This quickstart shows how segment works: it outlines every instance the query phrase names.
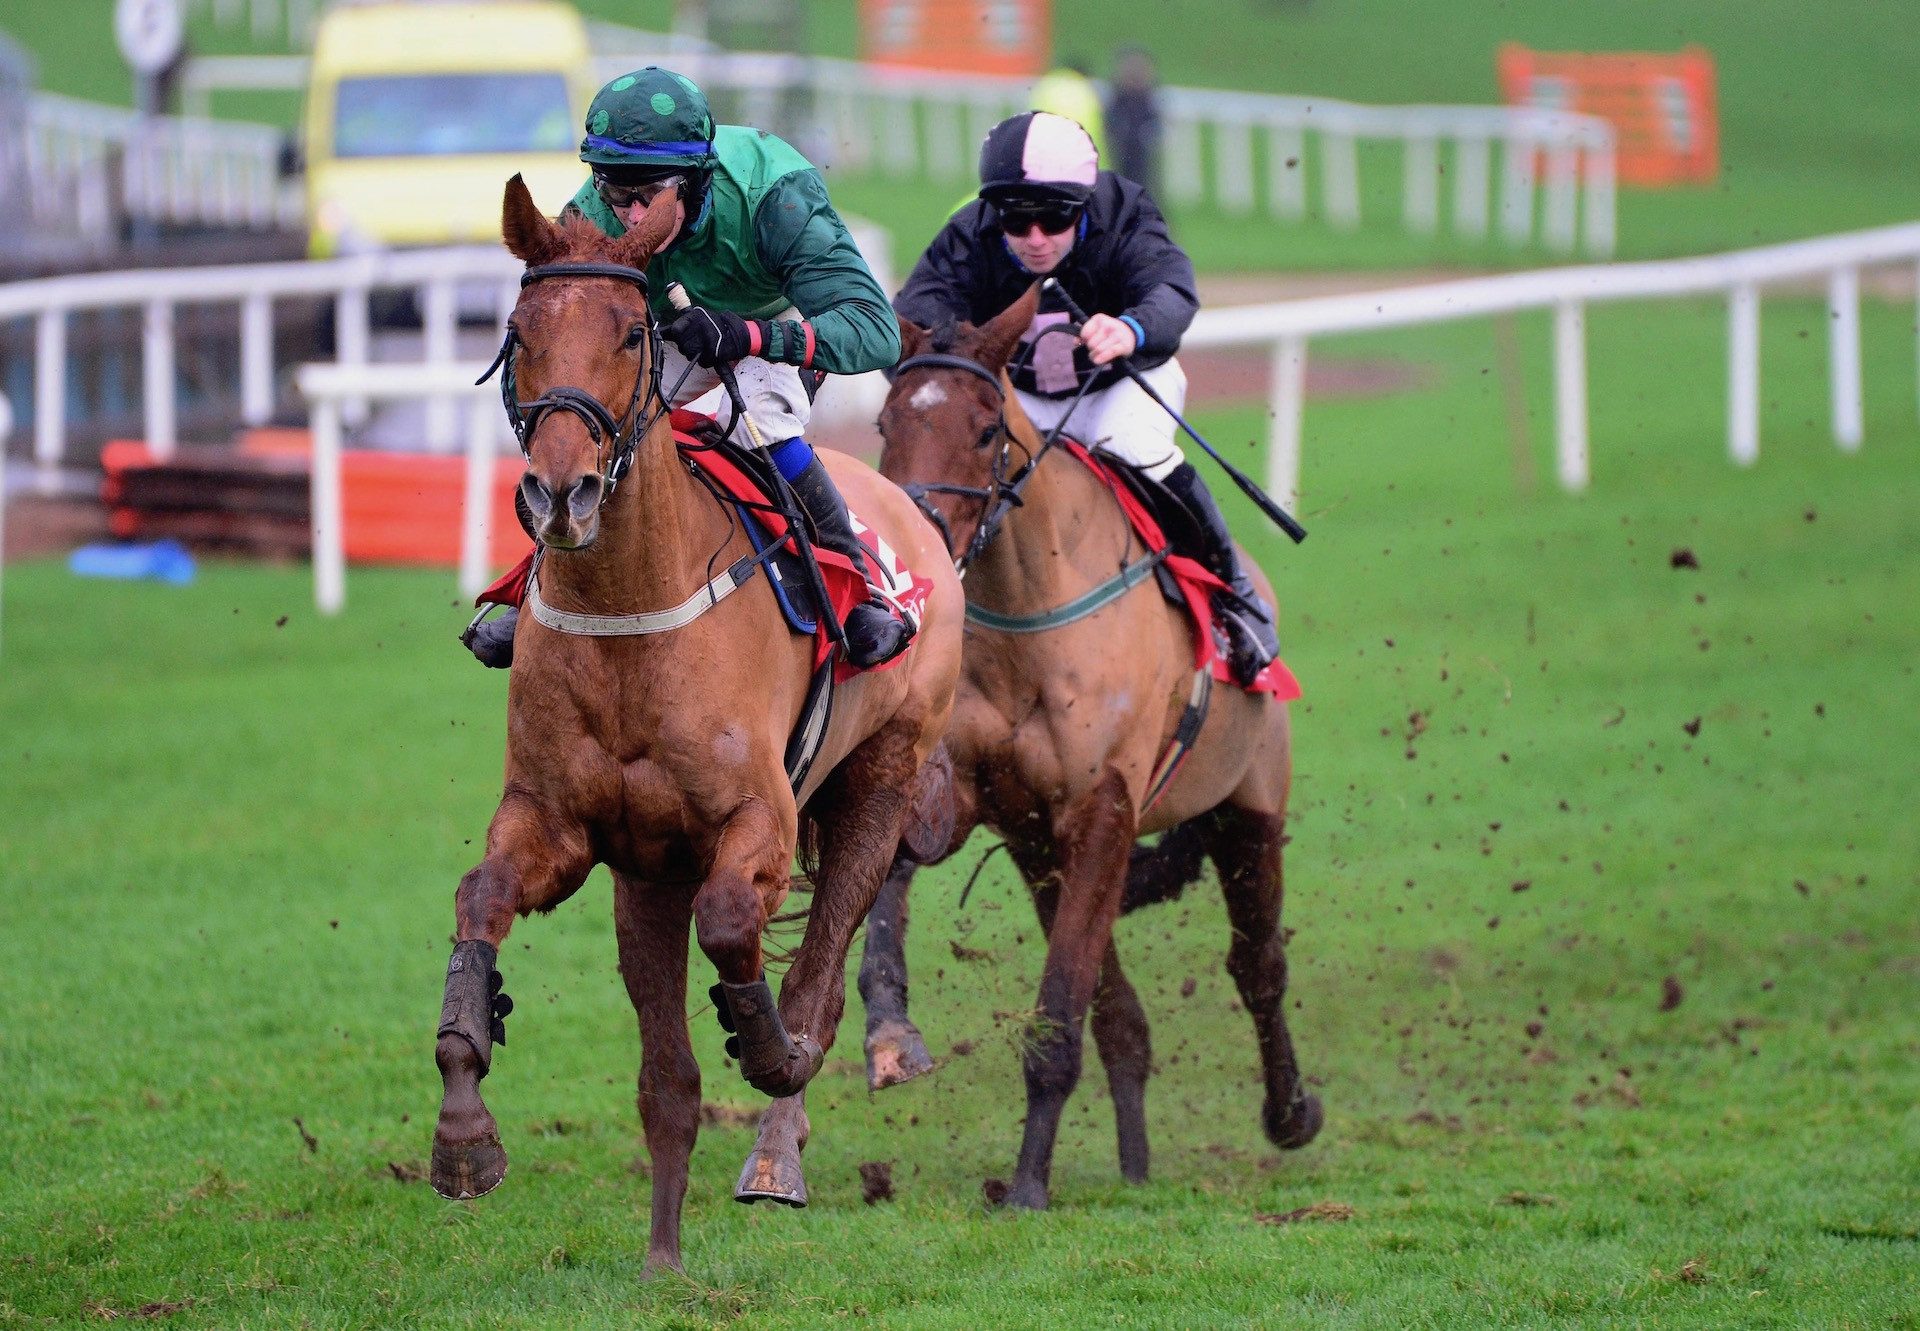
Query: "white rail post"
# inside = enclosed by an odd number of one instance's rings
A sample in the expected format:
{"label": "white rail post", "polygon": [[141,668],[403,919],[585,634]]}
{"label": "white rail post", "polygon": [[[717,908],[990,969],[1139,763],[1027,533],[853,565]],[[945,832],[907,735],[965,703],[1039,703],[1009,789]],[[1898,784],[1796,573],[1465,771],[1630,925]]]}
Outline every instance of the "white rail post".
{"label": "white rail post", "polygon": [[916,175],[921,164],[915,103],[909,94],[897,94],[884,99],[882,167],[885,174],[904,178]]}
{"label": "white rail post", "polygon": [[1530,138],[1508,137],[1503,144],[1499,208],[1502,237],[1511,244],[1525,244],[1531,237],[1533,221],[1536,146]]}
{"label": "white rail post", "polygon": [[1579,301],[1563,300],[1555,305],[1554,334],[1556,427],[1559,480],[1564,488],[1577,493],[1589,484],[1589,459],[1586,364],[1584,334],[1584,308]]}
{"label": "white rail post", "polygon": [[1253,211],[1255,203],[1255,155],[1251,128],[1243,119],[1215,122],[1214,131],[1214,173],[1218,203],[1223,211],[1235,215],[1246,215]]}
{"label": "white rail post", "polygon": [[1166,144],[1162,157],[1163,172],[1169,196],[1173,201],[1185,205],[1196,205],[1204,199],[1205,183],[1200,126],[1195,118],[1187,114],[1176,114],[1169,117]]}
{"label": "white rail post", "polygon": [[1459,236],[1477,238],[1486,236],[1488,226],[1488,201],[1491,150],[1488,139],[1475,136],[1456,140],[1454,159],[1454,230]]}
{"label": "white rail post", "polygon": [[241,315],[241,371],[242,419],[250,426],[264,425],[273,415],[273,328],[271,298],[264,292],[253,292],[243,300]]}
{"label": "white rail post", "polygon": [[1285,336],[1274,342],[1270,365],[1269,414],[1272,421],[1267,474],[1268,488],[1286,510],[1297,510],[1300,484],[1307,340],[1298,336]]}
{"label": "white rail post", "polygon": [[[423,344],[425,363],[431,372],[453,362],[456,352],[457,330],[456,290],[452,278],[438,277],[424,285],[420,293],[423,322]],[[455,400],[449,395],[437,392],[426,400],[424,421],[425,445],[432,450],[451,450],[455,442]]]}
{"label": "white rail post", "polygon": [[1759,456],[1760,300],[1757,286],[1751,282],[1741,282],[1731,290],[1729,305],[1729,455],[1740,466],[1752,465]]}
{"label": "white rail post", "polygon": [[169,300],[160,298],[146,301],[143,320],[142,378],[143,386],[143,421],[146,442],[156,460],[167,460],[173,456],[177,442],[175,384],[174,310]]}
{"label": "white rail post", "polygon": [[951,99],[951,94],[942,93],[928,102],[926,110],[926,156],[928,177],[943,184],[952,181],[966,181],[969,177],[969,169],[962,135],[960,107]]}
{"label": "white rail post", "polygon": [[1341,229],[1353,229],[1359,225],[1361,218],[1356,145],[1352,134],[1329,132],[1321,136],[1324,203],[1327,219],[1333,225]]}
{"label": "white rail post", "polygon": [[1421,133],[1404,141],[1404,218],[1407,229],[1418,234],[1431,234],[1437,230],[1438,223],[1439,155],[1437,138]]}
{"label": "white rail post", "polygon": [[[342,289],[336,299],[336,361],[343,365],[365,366],[370,360],[370,332],[369,287],[357,282]],[[341,421],[356,426],[364,422],[369,414],[369,402],[364,396],[345,398],[341,404]]]}
{"label": "white rail post", "polygon": [[466,444],[466,463],[459,573],[459,591],[463,597],[473,598],[486,588],[490,566],[490,540],[495,424],[488,399],[478,394],[468,396]]}
{"label": "white rail post", "polygon": [[1606,258],[1615,251],[1617,226],[1616,147],[1610,136],[1604,143],[1590,145],[1585,153],[1586,187],[1584,222],[1586,250],[1593,255]]}
{"label": "white rail post", "polygon": [[6,495],[6,460],[7,445],[11,435],[13,423],[11,406],[5,394],[0,392],[0,570],[4,569],[4,538]]}
{"label": "white rail post", "polygon": [[67,363],[66,346],[67,315],[64,309],[51,307],[40,312],[36,319],[34,453],[43,489],[51,490],[64,450],[65,436]]}
{"label": "white rail post", "polygon": [[311,532],[316,605],[321,614],[339,614],[345,603],[345,568],[341,469],[342,416],[340,399],[327,393],[314,402],[312,418]]}
{"label": "white rail post", "polygon": [[1844,267],[1835,270],[1829,277],[1828,296],[1830,335],[1829,341],[1832,402],[1832,424],[1836,444],[1845,451],[1857,451],[1863,439],[1862,385],[1859,316],[1859,274],[1857,268]]}
{"label": "white rail post", "polygon": [[1546,195],[1543,222],[1544,240],[1549,248],[1564,253],[1574,251],[1578,237],[1579,167],[1579,145],[1568,138],[1554,142],[1547,155]]}
{"label": "white rail post", "polygon": [[1297,220],[1305,216],[1307,209],[1307,170],[1305,162],[1304,135],[1296,126],[1273,126],[1268,137],[1269,163],[1269,206],[1274,215],[1284,219]]}

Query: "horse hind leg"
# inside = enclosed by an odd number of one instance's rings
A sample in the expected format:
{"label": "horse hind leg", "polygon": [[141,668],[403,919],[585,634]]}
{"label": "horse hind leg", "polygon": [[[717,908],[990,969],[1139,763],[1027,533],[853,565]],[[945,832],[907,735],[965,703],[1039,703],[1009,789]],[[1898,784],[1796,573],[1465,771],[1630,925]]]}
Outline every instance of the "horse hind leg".
{"label": "horse hind leg", "polygon": [[1138,996],[1122,970],[1115,943],[1109,939],[1092,1005],[1090,1025],[1107,1078],[1115,1112],[1119,1165],[1123,1179],[1131,1183],[1142,1183],[1148,1178],[1149,1152],[1144,1095],[1152,1061],[1148,1024]]}
{"label": "horse hind leg", "polygon": [[621,973],[638,1020],[642,1047],[637,1100],[651,1166],[651,1217],[646,1273],[681,1269],[680,1222],[691,1156],[698,1130],[701,1078],[689,1037],[685,1008],[691,896],[682,889],[641,883],[616,876],[615,921]]}
{"label": "horse hind leg", "polygon": [[909,920],[908,892],[918,864],[904,853],[897,855],[869,915],[858,986],[866,1011],[865,1057],[869,1089],[878,1090],[905,1082],[932,1070],[933,1064],[921,1033],[908,1015],[908,980],[904,941]]}
{"label": "horse hind leg", "polygon": [[1281,1150],[1305,1147],[1319,1133],[1325,1119],[1322,1104],[1303,1084],[1285,1017],[1287,970],[1281,924],[1283,819],[1280,815],[1225,808],[1218,816],[1208,848],[1219,872],[1232,933],[1226,964],[1253,1021],[1263,1065],[1266,1090],[1262,1118],[1265,1135]]}
{"label": "horse hind leg", "polygon": [[457,940],[447,974],[435,1057],[443,1082],[443,1098],[434,1133],[430,1177],[434,1190],[450,1199],[463,1200],[487,1195],[503,1180],[509,1164],[494,1121],[479,1091],[479,1082],[490,1073],[493,1045],[505,1043],[504,1019],[512,1009],[497,969],[498,951],[517,914],[555,907],[581,885],[591,862],[583,839],[555,826],[524,801],[510,797],[501,803],[489,828],[487,852],[481,863],[463,877],[456,894]]}

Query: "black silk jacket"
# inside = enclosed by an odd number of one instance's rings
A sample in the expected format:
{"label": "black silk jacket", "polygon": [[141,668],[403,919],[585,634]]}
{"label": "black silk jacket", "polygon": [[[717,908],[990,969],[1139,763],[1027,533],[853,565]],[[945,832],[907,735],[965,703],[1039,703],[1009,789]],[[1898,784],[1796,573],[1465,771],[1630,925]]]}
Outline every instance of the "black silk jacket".
{"label": "black silk jacket", "polygon": [[[1103,170],[1098,177],[1074,247],[1053,274],[1085,312],[1132,319],[1141,343],[1131,359],[1136,369],[1148,369],[1170,360],[1199,306],[1192,262],[1170,236],[1163,215],[1140,185]],[[1017,301],[1038,278],[1019,264],[1006,245],[993,206],[977,199],[957,212],[930,244],[892,304],[903,317],[930,328],[951,318],[982,325]],[[1093,379],[1093,392],[1125,378],[1115,366],[1093,367],[1083,348],[1075,348],[1074,361],[1079,380]],[[1055,397],[1071,396],[1077,387],[1041,394],[1027,358],[1017,355],[1011,370],[1012,381],[1021,391]],[[1043,294],[1041,312],[1065,309]]]}

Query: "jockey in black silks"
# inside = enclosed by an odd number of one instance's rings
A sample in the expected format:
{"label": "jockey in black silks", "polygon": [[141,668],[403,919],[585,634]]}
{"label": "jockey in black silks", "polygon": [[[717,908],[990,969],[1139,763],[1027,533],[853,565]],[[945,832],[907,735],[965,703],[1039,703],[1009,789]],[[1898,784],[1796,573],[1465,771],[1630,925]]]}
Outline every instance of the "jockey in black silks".
{"label": "jockey in black silks", "polygon": [[[819,544],[846,557],[873,582],[836,484],[803,435],[812,404],[801,371],[852,374],[891,367],[900,357],[898,329],[883,292],[829,200],[822,176],[801,154],[774,135],[747,127],[714,124],[704,95],[694,83],[671,71],[649,67],[610,81],[590,104],[580,156],[593,172],[560,217],[586,219],[607,236],[620,237],[661,191],[678,187],[682,221],[648,265],[650,300],[664,337],[662,383],[679,386],[675,407],[711,391],[720,381],[715,368],[731,364],[747,410],[771,460],[811,517]],[[910,634],[877,597],[852,608],[844,624],[849,662],[861,668],[887,661],[906,648]],[[510,666],[517,610],[478,626],[471,649],[488,666]],[[686,290],[693,308],[674,310],[666,294],[675,283]],[[722,426],[731,418],[731,405],[720,409]]]}
{"label": "jockey in black silks", "polygon": [[[1174,354],[1199,305],[1191,260],[1170,237],[1164,218],[1140,185],[1098,168],[1097,150],[1085,130],[1072,120],[1046,112],[1027,112],[1005,120],[989,133],[981,150],[979,198],[956,212],[924,253],[893,303],[900,315],[929,328],[953,319],[983,325],[1022,297],[1039,277],[1052,276],[1088,315],[1076,344],[1064,335],[1040,336],[1046,327],[1067,322],[1070,315],[1045,292],[1025,349],[1008,368],[1025,413],[1044,434],[1064,420],[1073,437],[1132,467],[1170,492],[1195,517],[1202,547],[1193,554],[1232,589],[1216,596],[1216,610],[1228,629],[1232,673],[1245,684],[1279,653],[1274,615],[1246,573],[1218,505],[1176,441],[1176,421],[1113,363],[1126,357],[1176,412],[1184,408],[1187,380]],[[1076,408],[1072,400],[1089,379],[1092,383]]]}

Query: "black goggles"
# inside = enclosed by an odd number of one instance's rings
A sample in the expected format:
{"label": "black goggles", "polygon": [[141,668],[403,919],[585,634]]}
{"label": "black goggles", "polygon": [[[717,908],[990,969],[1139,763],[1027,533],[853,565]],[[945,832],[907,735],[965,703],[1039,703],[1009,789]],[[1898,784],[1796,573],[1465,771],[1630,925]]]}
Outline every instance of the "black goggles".
{"label": "black goggles", "polygon": [[1025,235],[1037,224],[1045,234],[1054,235],[1069,231],[1079,220],[1083,211],[1082,205],[1064,201],[1050,202],[1010,202],[997,205],[999,222],[1003,231],[1012,235]]}
{"label": "black goggles", "polygon": [[595,187],[601,198],[612,208],[625,209],[637,205],[648,206],[668,188],[677,186],[682,196],[686,194],[687,176],[675,173],[636,182],[616,182],[600,171],[594,171],[593,176]]}

